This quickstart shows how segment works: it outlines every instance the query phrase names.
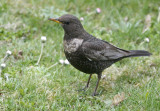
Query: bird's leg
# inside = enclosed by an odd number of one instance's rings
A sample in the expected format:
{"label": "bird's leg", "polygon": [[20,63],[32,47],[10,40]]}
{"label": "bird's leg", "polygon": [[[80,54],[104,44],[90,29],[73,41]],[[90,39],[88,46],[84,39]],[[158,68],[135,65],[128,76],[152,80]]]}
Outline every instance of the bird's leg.
{"label": "bird's leg", "polygon": [[85,87],[84,88],[84,89],[88,88],[90,81],[92,75],[91,73],[88,79],[88,81]]}
{"label": "bird's leg", "polygon": [[98,79],[96,85],[95,90],[92,95],[93,96],[97,95],[96,94],[96,91],[98,87],[100,79],[101,79],[101,74],[102,73],[98,74]]}
{"label": "bird's leg", "polygon": [[83,89],[79,90],[80,91],[84,90],[85,92],[86,88],[88,88],[92,74],[91,73],[88,79],[88,81],[86,85]]}

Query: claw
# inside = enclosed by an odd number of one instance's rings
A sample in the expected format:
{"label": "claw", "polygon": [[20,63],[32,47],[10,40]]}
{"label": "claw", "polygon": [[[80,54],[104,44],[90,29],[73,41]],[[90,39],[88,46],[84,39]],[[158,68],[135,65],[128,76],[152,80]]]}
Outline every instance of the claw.
{"label": "claw", "polygon": [[89,88],[85,86],[84,88],[78,90],[79,92],[82,91],[86,91],[87,88]]}

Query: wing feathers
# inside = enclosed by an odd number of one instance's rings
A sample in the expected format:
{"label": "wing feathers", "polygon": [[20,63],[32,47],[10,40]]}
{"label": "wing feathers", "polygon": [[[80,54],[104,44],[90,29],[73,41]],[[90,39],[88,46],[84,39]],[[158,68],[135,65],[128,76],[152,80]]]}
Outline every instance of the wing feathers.
{"label": "wing feathers", "polygon": [[83,52],[87,58],[91,59],[92,60],[98,61],[103,60],[112,60],[121,58],[128,55],[128,51],[118,48],[112,45],[107,42],[97,39],[93,39],[93,40],[86,41],[82,44],[82,48]]}

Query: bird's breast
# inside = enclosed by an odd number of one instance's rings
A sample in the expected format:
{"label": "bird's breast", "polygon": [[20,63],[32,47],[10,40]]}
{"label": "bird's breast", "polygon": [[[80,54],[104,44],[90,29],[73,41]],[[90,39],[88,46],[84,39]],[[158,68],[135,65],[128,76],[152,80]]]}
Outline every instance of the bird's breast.
{"label": "bird's breast", "polygon": [[64,46],[64,51],[68,53],[72,53],[77,51],[80,46],[82,45],[83,41],[83,39],[75,38],[74,39],[68,40],[64,40],[63,44]]}

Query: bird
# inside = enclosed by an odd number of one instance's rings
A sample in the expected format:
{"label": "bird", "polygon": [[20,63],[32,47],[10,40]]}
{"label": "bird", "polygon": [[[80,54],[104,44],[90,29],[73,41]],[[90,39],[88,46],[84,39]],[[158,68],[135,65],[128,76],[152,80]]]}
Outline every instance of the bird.
{"label": "bird", "polygon": [[117,47],[108,42],[97,38],[87,32],[83,27],[83,26],[80,21],[76,16],[69,14],[65,14],[58,18],[49,18],[49,20],[53,21],[60,24],[64,30],[64,35],[63,42],[64,52],[67,59],[73,67],[84,73],[89,74],[88,82],[87,83],[85,87],[83,88],[84,90],[88,88],[90,83],[91,77],[93,74],[97,74],[98,80],[97,78],[96,86],[92,94],[92,96],[98,95],[97,94],[97,90],[102,74],[103,70],[109,67],[116,62],[117,62],[125,58],[131,57],[146,56],[150,56],[151,54],[150,52],[142,50],[125,50]]}

